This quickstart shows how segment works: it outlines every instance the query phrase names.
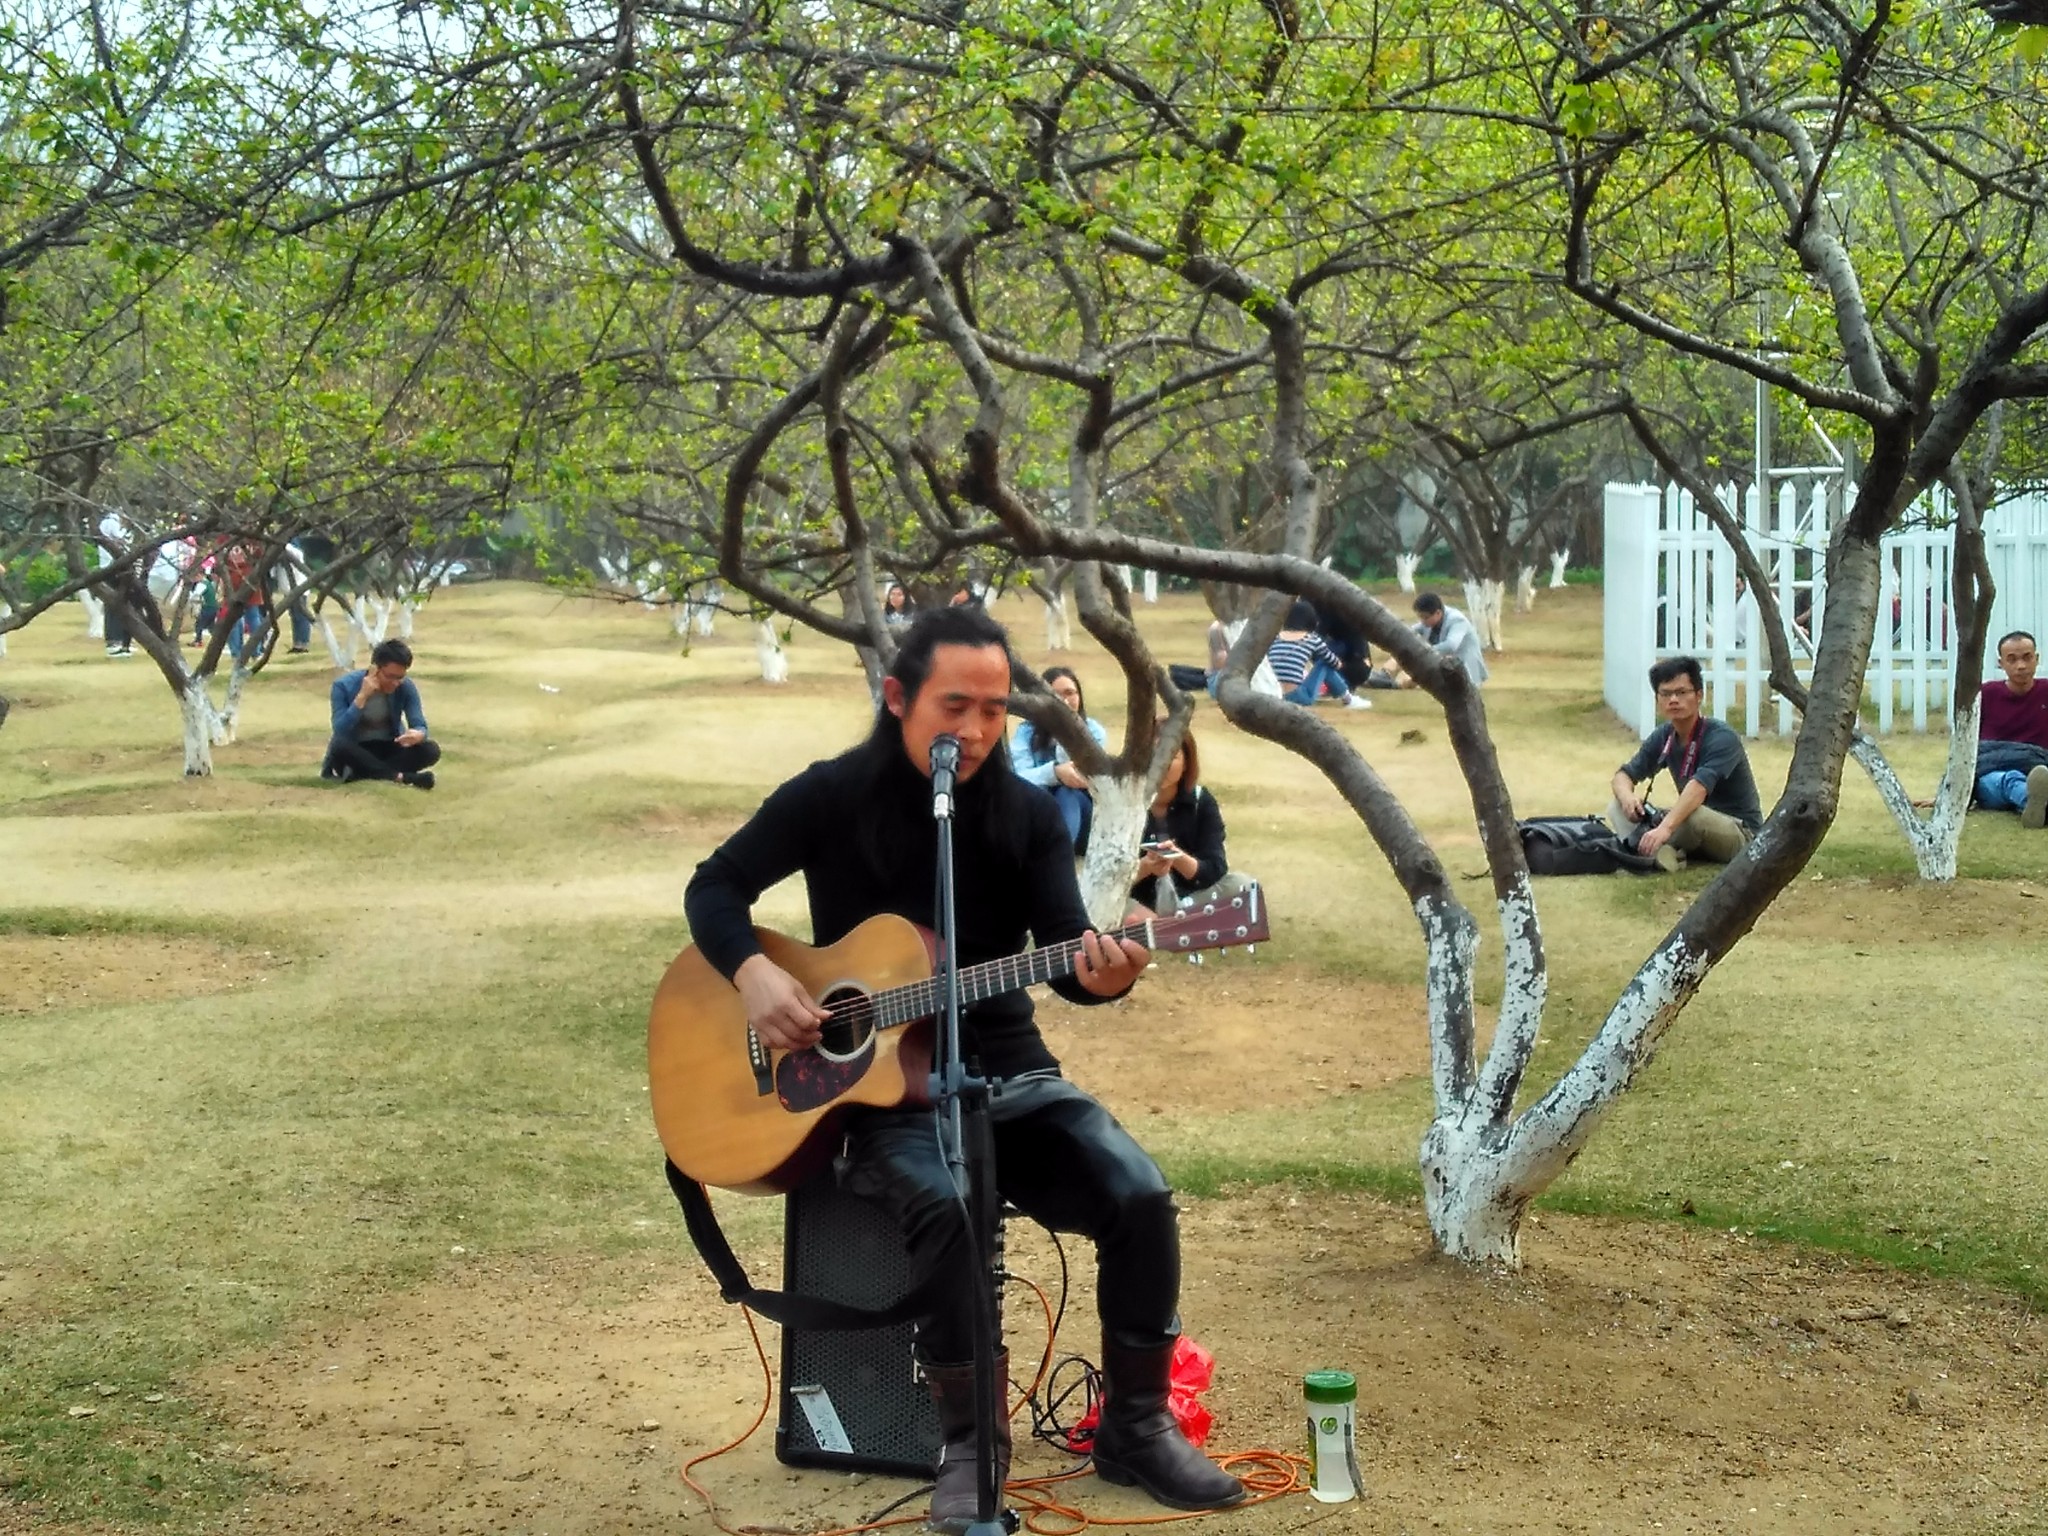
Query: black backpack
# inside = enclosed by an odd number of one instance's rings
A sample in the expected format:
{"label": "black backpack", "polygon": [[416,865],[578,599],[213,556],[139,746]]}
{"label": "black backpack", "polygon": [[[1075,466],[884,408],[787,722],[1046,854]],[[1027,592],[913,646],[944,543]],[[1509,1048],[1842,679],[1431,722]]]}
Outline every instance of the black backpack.
{"label": "black backpack", "polygon": [[1637,852],[1631,843],[1616,835],[1602,818],[1586,816],[1553,816],[1521,819],[1517,824],[1528,866],[1533,875],[1565,875],[1602,874],[1616,871],[1651,872],[1659,868],[1654,857]]}

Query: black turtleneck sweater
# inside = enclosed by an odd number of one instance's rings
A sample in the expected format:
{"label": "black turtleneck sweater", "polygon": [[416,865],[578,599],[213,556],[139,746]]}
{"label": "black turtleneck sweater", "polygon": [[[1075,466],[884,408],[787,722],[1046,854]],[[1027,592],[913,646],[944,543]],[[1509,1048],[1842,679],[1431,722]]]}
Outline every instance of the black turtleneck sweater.
{"label": "black turtleneck sweater", "polygon": [[[832,944],[868,917],[887,911],[934,929],[936,838],[929,783],[895,744],[868,744],[810,767],[775,790],[749,820],[697,868],[685,892],[685,911],[697,947],[727,979],[758,949],[750,909],[762,892],[797,871],[805,875],[814,944]],[[958,791],[954,839],[960,958],[963,967],[1074,938],[1089,926],[1076,884],[1072,849],[1055,800],[1015,779],[1001,762],[990,761]],[[1030,994],[1021,990],[984,1000],[962,1014],[963,1053],[995,1078],[1058,1065],[1036,1028]],[[1083,1005],[1101,1001],[1069,976],[1050,983],[1060,995]]]}

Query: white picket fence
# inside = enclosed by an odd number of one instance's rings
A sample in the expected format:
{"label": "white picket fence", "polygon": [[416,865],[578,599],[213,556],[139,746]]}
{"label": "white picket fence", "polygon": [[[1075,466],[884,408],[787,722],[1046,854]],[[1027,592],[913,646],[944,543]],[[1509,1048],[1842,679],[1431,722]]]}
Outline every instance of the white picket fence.
{"label": "white picket fence", "polygon": [[[1733,552],[1681,487],[1609,484],[1605,492],[1603,697],[1618,717],[1643,734],[1659,720],[1646,671],[1659,658],[1689,654],[1701,662],[1707,689],[1706,710],[1757,736],[1768,718],[1780,734],[1793,729],[1792,707],[1768,694],[1769,655],[1761,638],[1756,607],[1740,589]],[[1947,728],[1952,643],[1949,620],[1951,543],[1946,492],[1922,498],[1902,529],[1882,540],[1883,584],[1866,688],[1881,732],[1891,732],[1906,715],[1913,731]],[[1781,611],[1791,623],[1798,671],[1808,679],[1826,596],[1825,560],[1831,522],[1829,485],[1821,478],[1782,480],[1767,516],[1752,488],[1739,495],[1747,537],[1769,571]],[[2029,494],[2000,503],[1985,518],[1987,555],[1997,589],[1989,632],[1992,641],[2009,630],[2048,631],[2048,498]],[[1735,505],[1739,494],[1731,486],[1720,491],[1725,503]]]}

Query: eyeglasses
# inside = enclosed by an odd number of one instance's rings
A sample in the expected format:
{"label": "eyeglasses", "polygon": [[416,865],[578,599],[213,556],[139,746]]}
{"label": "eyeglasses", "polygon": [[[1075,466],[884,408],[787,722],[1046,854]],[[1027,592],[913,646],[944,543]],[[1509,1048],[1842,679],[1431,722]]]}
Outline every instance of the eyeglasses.
{"label": "eyeglasses", "polygon": [[1662,688],[1656,691],[1658,700],[1673,701],[1694,695],[1698,691],[1689,686],[1673,688]]}

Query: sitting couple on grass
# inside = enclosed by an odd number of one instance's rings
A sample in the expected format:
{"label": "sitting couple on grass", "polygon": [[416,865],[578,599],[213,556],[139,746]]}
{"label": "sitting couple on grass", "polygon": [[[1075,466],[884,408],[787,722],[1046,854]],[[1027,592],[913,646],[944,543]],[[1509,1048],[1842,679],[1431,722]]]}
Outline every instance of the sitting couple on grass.
{"label": "sitting couple on grass", "polygon": [[368,668],[344,674],[331,686],[331,737],[321,771],[323,779],[392,781],[429,791],[435,786],[433,767],[442,754],[439,744],[430,738],[417,687],[407,675],[413,660],[411,649],[401,640],[389,639],[374,647]]}

